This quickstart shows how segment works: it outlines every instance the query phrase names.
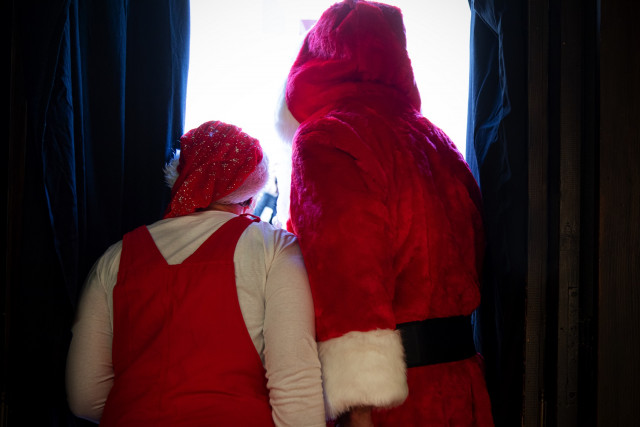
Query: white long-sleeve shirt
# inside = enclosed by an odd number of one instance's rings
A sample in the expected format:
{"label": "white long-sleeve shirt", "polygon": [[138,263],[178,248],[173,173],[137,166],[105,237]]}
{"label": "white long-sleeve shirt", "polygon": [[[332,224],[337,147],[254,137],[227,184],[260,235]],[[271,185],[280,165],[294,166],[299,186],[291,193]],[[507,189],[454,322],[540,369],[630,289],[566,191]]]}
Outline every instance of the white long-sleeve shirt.
{"label": "white long-sleeve shirt", "polygon": [[[234,256],[234,263],[239,304],[248,331],[266,369],[267,383],[274,421],[277,426],[325,426],[325,419],[320,366],[315,339],[313,305],[306,272],[298,244],[294,236],[284,230],[275,228],[267,223],[261,222],[250,225],[240,238]],[[67,392],[69,404],[75,415],[98,422],[113,382],[112,352],[113,310],[113,289],[116,284],[122,243],[118,242],[109,248],[94,266],[87,279],[79,305],[67,362]],[[148,227],[156,245],[169,264],[179,264],[193,253],[205,240],[234,214],[218,211],[206,211],[190,215],[158,221]]]}

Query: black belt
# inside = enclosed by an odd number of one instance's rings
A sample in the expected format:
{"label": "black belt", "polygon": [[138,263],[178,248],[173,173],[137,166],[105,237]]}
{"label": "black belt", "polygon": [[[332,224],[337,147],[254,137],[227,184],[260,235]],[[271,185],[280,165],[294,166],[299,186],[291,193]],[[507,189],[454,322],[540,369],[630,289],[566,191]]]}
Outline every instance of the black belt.
{"label": "black belt", "polygon": [[474,356],[476,353],[470,316],[457,316],[453,317],[428,319],[421,321],[409,322],[396,325],[396,329],[400,330],[405,351],[407,368],[462,360]]}

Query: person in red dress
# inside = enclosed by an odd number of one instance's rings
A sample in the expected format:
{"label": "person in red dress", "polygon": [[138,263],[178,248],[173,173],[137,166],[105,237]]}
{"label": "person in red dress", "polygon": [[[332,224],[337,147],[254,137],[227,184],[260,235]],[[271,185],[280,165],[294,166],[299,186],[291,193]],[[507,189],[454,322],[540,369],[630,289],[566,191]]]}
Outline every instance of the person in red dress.
{"label": "person in red dress", "polygon": [[448,136],[420,113],[421,102],[407,50],[402,14],[398,8],[380,3],[352,0],[331,5],[307,35],[289,73],[284,98],[286,104],[279,128],[296,129],[292,139],[292,166],[289,228],[298,237],[309,276],[315,306],[316,328],[323,374],[327,416],[345,425],[410,426],[487,426],[494,425],[480,356],[475,352],[470,316],[480,303],[479,269],[482,263],[484,241],[480,191],[464,159]]}
{"label": "person in red dress", "polygon": [[100,258],[87,279],[74,325],[67,367],[67,386],[69,405],[75,414],[107,426],[203,426],[220,425],[255,426],[282,425],[325,426],[320,367],[316,349],[312,300],[299,248],[294,235],[245,214],[268,178],[268,166],[258,141],[234,126],[214,120],[188,132],[181,138],[181,151],[168,168],[168,178],[172,185],[172,196],[164,220],[130,231]]}

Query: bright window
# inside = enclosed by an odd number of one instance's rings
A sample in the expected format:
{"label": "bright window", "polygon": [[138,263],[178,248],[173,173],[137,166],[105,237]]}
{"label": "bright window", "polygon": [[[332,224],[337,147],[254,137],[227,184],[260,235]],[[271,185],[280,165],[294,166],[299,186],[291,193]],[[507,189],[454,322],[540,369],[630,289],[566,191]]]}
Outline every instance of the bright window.
{"label": "bright window", "polygon": [[[250,0],[222,2],[207,0],[191,0],[191,32],[190,65],[187,96],[186,131],[208,120],[222,120],[239,126],[262,141],[267,148],[275,137],[273,126],[274,109],[284,81],[303,37],[303,20],[315,20],[334,2],[329,0]],[[422,113],[447,133],[464,154],[467,110],[470,12],[467,0],[392,0],[386,2],[401,8],[404,16],[409,52],[422,98]]]}
{"label": "bright window", "polygon": [[[191,42],[185,130],[193,128],[208,120],[219,120],[239,126],[249,134],[259,139],[276,170],[281,152],[274,124],[275,109],[290,67],[294,60],[307,27],[318,19],[324,10],[336,1],[328,0],[250,0],[222,2],[207,0],[191,0]],[[467,0],[392,0],[385,2],[400,7],[403,12],[409,53],[422,100],[422,113],[448,134],[464,155],[465,151],[468,83],[470,9]]]}

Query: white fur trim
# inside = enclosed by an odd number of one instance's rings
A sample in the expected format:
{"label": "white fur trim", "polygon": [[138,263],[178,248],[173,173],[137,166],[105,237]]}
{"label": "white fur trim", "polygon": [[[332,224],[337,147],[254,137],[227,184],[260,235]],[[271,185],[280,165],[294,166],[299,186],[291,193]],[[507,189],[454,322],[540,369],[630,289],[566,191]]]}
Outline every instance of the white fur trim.
{"label": "white fur trim", "polygon": [[404,351],[399,331],[391,330],[376,330],[365,332],[352,331],[340,337],[317,343],[322,369],[326,413],[332,420],[355,406],[393,407],[402,403],[408,395]]}
{"label": "white fur trim", "polygon": [[172,188],[176,181],[179,175],[177,170],[179,163],[180,153],[179,149],[174,152],[172,159],[165,166],[163,170],[166,184],[171,188]]}
{"label": "white fur trim", "polygon": [[275,127],[278,135],[285,144],[291,146],[293,141],[294,136],[300,124],[294,117],[288,107],[286,100],[286,81],[280,94],[276,110]]}
{"label": "white fur trim", "polygon": [[238,188],[233,192],[217,201],[218,203],[227,204],[234,204],[241,203],[255,196],[266,184],[269,178],[269,173],[268,160],[266,154],[263,155],[262,161],[258,164],[254,170]]}
{"label": "white fur trim", "polygon": [[285,229],[289,217],[291,175],[291,155],[294,136],[298,129],[300,124],[293,116],[288,108],[285,97],[286,89],[286,81],[281,91],[276,111],[275,124],[275,128],[282,142],[280,146],[283,152],[283,157],[286,159],[280,167],[280,173],[278,176],[278,182],[279,196],[277,200],[277,212],[276,216],[273,220],[273,224]]}
{"label": "white fur trim", "polygon": [[[239,187],[233,192],[215,202],[225,204],[234,204],[241,203],[257,195],[261,189],[265,186],[269,178],[269,165],[267,156],[263,153],[262,161],[258,164],[254,170]],[[171,160],[164,166],[165,181],[171,189],[179,176],[177,169],[179,164],[180,150],[176,150]]]}

